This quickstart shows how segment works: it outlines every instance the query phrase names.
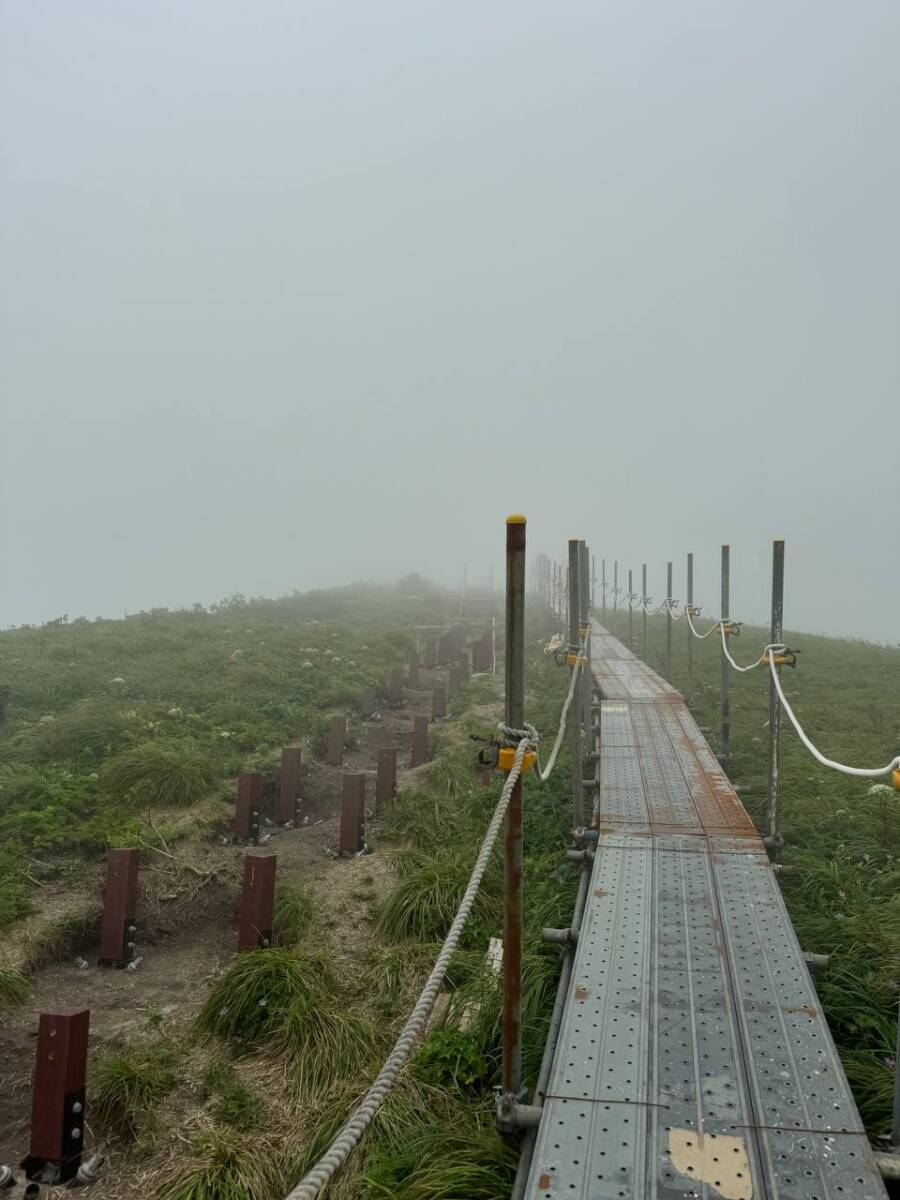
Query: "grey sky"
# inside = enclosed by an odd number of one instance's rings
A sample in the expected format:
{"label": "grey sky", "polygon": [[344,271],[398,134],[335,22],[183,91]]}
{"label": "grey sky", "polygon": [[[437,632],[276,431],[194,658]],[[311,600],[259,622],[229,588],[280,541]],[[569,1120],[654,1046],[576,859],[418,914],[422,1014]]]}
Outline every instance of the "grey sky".
{"label": "grey sky", "polygon": [[473,578],[499,559],[507,511],[528,513],[530,549],[560,553],[567,536],[587,536],[598,556],[651,564],[651,592],[661,594],[664,560],[695,551],[699,597],[713,612],[721,540],[734,546],[734,613],[751,618],[765,613],[771,537],[787,538],[787,625],[898,641],[900,209],[900,8],[894,0],[597,3],[304,2],[3,0],[0,10],[0,136],[2,140],[2,450],[0,454],[0,624],[211,600],[236,590],[258,595],[419,570],[453,583],[464,559]]}

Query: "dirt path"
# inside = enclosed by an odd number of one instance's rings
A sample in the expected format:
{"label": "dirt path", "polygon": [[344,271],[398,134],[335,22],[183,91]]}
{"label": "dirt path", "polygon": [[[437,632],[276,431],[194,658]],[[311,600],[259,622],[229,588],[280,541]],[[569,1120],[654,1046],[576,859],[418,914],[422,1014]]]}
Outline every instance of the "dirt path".
{"label": "dirt path", "polygon": [[[91,1011],[90,1056],[157,1038],[161,1028],[171,1037],[183,1033],[197,1015],[213,982],[235,957],[236,921],[244,847],[224,845],[212,835],[205,840],[181,841],[169,848],[179,862],[154,853],[142,867],[138,943],[139,965],[135,971],[97,968],[96,916],[103,874],[99,867],[75,887],[52,889],[44,897],[43,919],[82,909],[93,913],[88,935],[81,942],[68,936],[62,961],[37,969],[30,978],[31,994],[21,1007],[5,1015],[0,1026],[0,1162],[16,1167],[28,1148],[32,1071],[39,1012],[88,1007]],[[419,670],[419,688],[406,691],[402,707],[382,709],[380,719],[363,722],[358,745],[346,752],[343,767],[330,767],[318,761],[305,761],[301,770],[301,808],[307,822],[295,829],[269,828],[265,851],[278,854],[278,880],[312,888],[316,917],[349,998],[364,995],[366,971],[360,969],[374,949],[374,909],[395,883],[390,855],[381,851],[343,858],[337,857],[341,779],[346,769],[367,773],[367,809],[373,810],[377,750],[397,746],[399,771],[408,771],[414,715],[431,715],[433,685],[447,682],[447,669]],[[113,1153],[102,1181],[92,1190],[99,1197],[137,1195],[128,1162]],[[26,937],[35,938],[39,920],[23,923]],[[368,818],[377,838],[377,813]]]}

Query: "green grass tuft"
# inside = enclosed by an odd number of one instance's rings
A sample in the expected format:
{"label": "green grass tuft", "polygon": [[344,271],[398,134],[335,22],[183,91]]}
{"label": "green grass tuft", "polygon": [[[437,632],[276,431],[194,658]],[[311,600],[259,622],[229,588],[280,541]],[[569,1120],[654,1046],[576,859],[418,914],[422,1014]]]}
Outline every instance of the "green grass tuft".
{"label": "green grass tuft", "polygon": [[279,883],[276,888],[273,910],[273,941],[275,946],[290,946],[299,943],[310,927],[314,909],[312,893],[309,888],[299,887],[284,883]]}
{"label": "green grass tuft", "polygon": [[4,968],[0,968],[0,1011],[11,1009],[21,1003],[26,997],[28,993],[28,985],[24,976],[17,970]]}
{"label": "green grass tuft", "polygon": [[240,1043],[252,1043],[284,1032],[291,1011],[295,1004],[316,1004],[329,996],[333,987],[330,974],[322,955],[295,949],[269,948],[242,953],[216,984],[198,1017],[198,1025],[203,1030]]}
{"label": "green grass tuft", "polygon": [[123,1139],[132,1139],[147,1126],[157,1105],[170,1092],[177,1082],[175,1049],[166,1042],[151,1047],[125,1050],[92,1060],[89,1084],[89,1099],[92,1118],[108,1135]]}
{"label": "green grass tuft", "polygon": [[192,741],[159,741],[145,742],[119,754],[108,761],[102,773],[102,782],[108,792],[122,796],[129,795],[138,803],[166,807],[187,806],[204,798],[221,782],[221,774],[207,751]]}
{"label": "green grass tuft", "polygon": [[226,1126],[217,1126],[202,1131],[194,1137],[187,1152],[180,1154],[156,1195],[156,1200],[279,1200],[287,1189],[282,1149],[273,1138],[248,1134]]}

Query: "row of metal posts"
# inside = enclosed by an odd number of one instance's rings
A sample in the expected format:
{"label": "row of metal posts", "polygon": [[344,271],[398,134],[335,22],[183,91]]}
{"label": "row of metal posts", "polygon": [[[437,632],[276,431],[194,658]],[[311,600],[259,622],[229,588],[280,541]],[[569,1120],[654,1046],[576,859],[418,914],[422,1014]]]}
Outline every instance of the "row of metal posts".
{"label": "row of metal posts", "polygon": [[[521,778],[516,785],[515,822],[519,833],[507,834],[507,903],[505,913],[505,934],[512,934],[514,955],[504,955],[505,996],[503,1089],[519,1116],[505,1127],[526,1128],[533,1145],[533,1131],[540,1117],[540,1107],[521,1105]],[[591,557],[589,574],[586,544],[573,539],[570,543],[566,587],[561,566],[554,562],[545,600],[561,617],[564,601],[568,600],[568,639],[571,647],[581,645],[581,627],[590,620],[590,610],[596,606],[596,559]],[[599,788],[599,727],[592,724],[592,684],[588,663],[582,695],[582,720],[570,720],[571,786],[575,830],[584,826],[584,791],[587,786]],[[775,684],[770,674],[768,703],[767,812],[768,835],[764,839],[774,858],[778,848],[780,704]],[[783,633],[784,540],[773,541],[770,644],[782,644]],[[731,668],[723,648],[720,654],[720,762],[727,767],[731,757]],[[519,577],[508,556],[507,623],[508,656],[521,655],[521,605],[509,591]],[[730,613],[730,546],[721,546],[720,620],[725,624],[725,637],[733,636]],[[518,728],[522,710],[521,674],[507,669],[507,723]],[[666,614],[665,671],[672,681],[672,635],[673,563],[666,563]],[[541,1070],[549,1068],[565,989],[567,957]],[[647,563],[641,565],[641,629],[643,660],[648,660]],[[900,1156],[900,1069],[895,1074],[894,1107],[891,1140],[892,1153]],[[588,757],[596,764],[594,780],[582,779],[583,732],[596,736],[596,752]],[[694,555],[687,553],[685,608],[694,616]],[[686,658],[689,695],[693,687],[694,637],[689,624],[686,628]],[[628,573],[628,648],[635,649],[633,614],[634,596],[631,569]],[[602,619],[606,619],[607,583],[606,558],[600,558],[600,604]],[[879,1166],[886,1177],[900,1178],[896,1160],[879,1154]],[[618,611],[618,562],[613,562],[612,611]],[[517,1199],[523,1195],[525,1174],[521,1164],[512,1196]],[[524,564],[524,524],[520,525],[521,543],[513,539]],[[580,886],[572,928],[577,928],[582,891]],[[900,1063],[900,1015],[898,1011],[896,1059]],[[563,939],[567,931],[545,931]],[[774,663],[774,670],[781,674],[781,663]],[[576,859],[583,851],[571,852]]]}
{"label": "row of metal posts", "polygon": [[[778,826],[779,744],[781,709],[774,681],[769,677],[768,757],[767,762],[767,844],[774,855],[778,842]],[[720,657],[720,735],[719,760],[726,768],[731,759],[731,668],[723,648]],[[770,643],[781,643],[783,631],[784,540],[773,541],[772,587]],[[673,563],[669,561],[666,565],[666,618],[664,660],[664,674],[672,683]],[[726,625],[725,636],[730,636],[730,546],[722,545],[721,552],[720,620]],[[642,563],[641,617],[642,655],[645,662],[648,658],[647,587],[647,563]],[[694,555],[688,552],[686,560],[686,593],[685,608],[694,616]],[[688,625],[686,631],[688,691],[689,697],[693,687],[693,635]],[[628,570],[629,648],[634,651],[634,642],[632,573]],[[606,558],[601,560],[602,613],[605,619],[606,597]],[[613,611],[617,609],[618,562],[614,562],[613,589]],[[775,663],[775,670],[781,674],[781,664]]]}

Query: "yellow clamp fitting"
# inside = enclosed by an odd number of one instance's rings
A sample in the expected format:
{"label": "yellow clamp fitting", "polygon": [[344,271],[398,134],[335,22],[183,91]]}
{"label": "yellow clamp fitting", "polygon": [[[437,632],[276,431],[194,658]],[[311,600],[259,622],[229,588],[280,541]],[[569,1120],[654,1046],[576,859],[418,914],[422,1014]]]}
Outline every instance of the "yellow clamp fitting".
{"label": "yellow clamp fitting", "polygon": [[[516,747],[499,747],[497,768],[507,774],[511,771],[515,761]],[[537,756],[535,751],[526,751],[523,756],[521,771],[524,775],[533,769]]]}
{"label": "yellow clamp fitting", "polygon": [[762,664],[767,665],[773,663],[776,665],[787,665],[794,666],[796,662],[795,655],[791,652],[776,652],[773,654],[764,650],[761,660]]}
{"label": "yellow clamp fitting", "polygon": [[582,666],[586,665],[587,660],[585,656],[571,652],[567,652],[565,658],[565,663],[567,666],[574,667]]}
{"label": "yellow clamp fitting", "polygon": [[892,783],[894,788],[900,791],[900,768],[894,768],[891,775]]}
{"label": "yellow clamp fitting", "polygon": [[580,636],[582,640],[586,638],[590,632],[590,625],[584,624],[579,627]]}
{"label": "yellow clamp fitting", "polygon": [[727,636],[737,633],[737,627],[730,622],[726,622],[722,624],[722,629],[723,633]]}

